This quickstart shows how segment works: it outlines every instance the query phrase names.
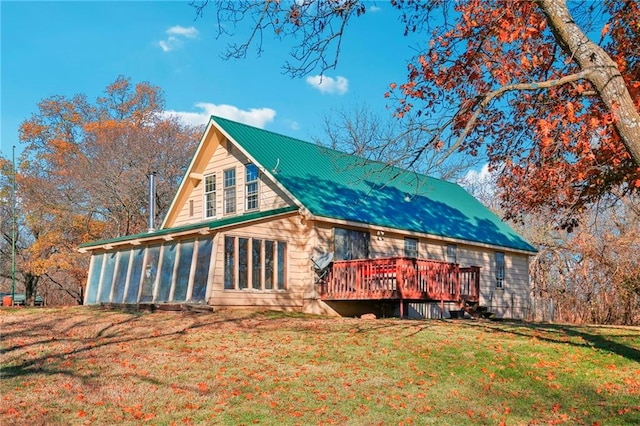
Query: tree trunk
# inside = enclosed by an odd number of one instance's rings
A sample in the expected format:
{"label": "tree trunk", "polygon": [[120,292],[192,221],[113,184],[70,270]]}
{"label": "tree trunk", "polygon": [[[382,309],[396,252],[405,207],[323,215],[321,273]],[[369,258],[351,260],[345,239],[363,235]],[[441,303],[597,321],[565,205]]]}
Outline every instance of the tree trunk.
{"label": "tree trunk", "polygon": [[593,70],[588,74],[587,78],[593,85],[600,98],[614,118],[614,124],[624,144],[634,161],[640,166],[640,115],[637,110],[617,65],[605,51],[589,39],[575,22],[568,9],[565,0],[536,0],[546,16],[548,24],[558,43],[569,56],[574,59],[582,70]]}
{"label": "tree trunk", "polygon": [[25,306],[35,306],[35,298],[37,294],[37,288],[40,276],[38,276],[27,273],[24,274],[25,292]]}

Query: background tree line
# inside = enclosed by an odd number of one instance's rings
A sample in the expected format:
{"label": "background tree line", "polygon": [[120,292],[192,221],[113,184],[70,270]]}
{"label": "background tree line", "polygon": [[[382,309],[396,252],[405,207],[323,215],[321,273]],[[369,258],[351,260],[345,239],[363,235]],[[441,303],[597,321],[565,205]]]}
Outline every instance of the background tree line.
{"label": "background tree line", "polygon": [[[24,148],[16,164],[17,208],[17,279],[21,293],[23,289],[30,304],[36,292],[52,304],[82,303],[82,289],[86,277],[89,257],[78,252],[78,245],[90,241],[143,232],[147,227],[148,174],[154,171],[158,183],[156,217],[161,218],[165,214],[194,151],[201,131],[164,114],[164,98],[160,88],[145,82],[133,84],[130,79],[121,76],[105,88],[104,95],[91,102],[82,93],[73,97],[53,96],[39,102],[37,113],[20,124],[19,137]],[[0,199],[2,240],[0,244],[0,274],[6,292],[11,273],[12,195],[12,166],[9,159],[1,158]]]}

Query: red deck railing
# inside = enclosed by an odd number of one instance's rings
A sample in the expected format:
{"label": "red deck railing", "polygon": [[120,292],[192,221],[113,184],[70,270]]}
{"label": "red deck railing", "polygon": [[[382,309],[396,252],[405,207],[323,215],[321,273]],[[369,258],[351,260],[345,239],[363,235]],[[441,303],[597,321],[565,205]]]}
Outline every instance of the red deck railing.
{"label": "red deck railing", "polygon": [[388,299],[411,300],[425,300],[451,302],[479,302],[479,288],[480,268],[476,266],[462,268],[455,264],[432,260],[394,257],[390,258],[367,259],[346,261],[335,261],[327,279],[322,282],[321,298],[325,300],[381,300]]}

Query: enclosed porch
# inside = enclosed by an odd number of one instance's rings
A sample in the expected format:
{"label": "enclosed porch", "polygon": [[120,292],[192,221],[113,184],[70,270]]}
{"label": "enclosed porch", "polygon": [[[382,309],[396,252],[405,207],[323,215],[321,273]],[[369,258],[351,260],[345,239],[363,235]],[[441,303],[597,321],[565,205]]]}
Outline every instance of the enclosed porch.
{"label": "enclosed porch", "polygon": [[321,281],[320,298],[325,301],[386,300],[400,300],[400,313],[403,317],[406,302],[419,301],[444,302],[455,302],[461,307],[479,302],[480,286],[480,270],[479,266],[460,267],[458,264],[432,260],[401,257],[334,261]]}

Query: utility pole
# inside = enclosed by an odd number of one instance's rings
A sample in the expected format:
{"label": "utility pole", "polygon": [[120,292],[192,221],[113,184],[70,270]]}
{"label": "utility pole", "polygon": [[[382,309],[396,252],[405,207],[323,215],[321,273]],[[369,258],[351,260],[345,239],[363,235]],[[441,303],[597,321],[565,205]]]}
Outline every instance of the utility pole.
{"label": "utility pole", "polygon": [[16,176],[15,153],[15,146],[14,144],[12,155],[12,272],[12,284],[11,288],[12,298],[12,305],[15,306],[15,278],[16,256]]}

